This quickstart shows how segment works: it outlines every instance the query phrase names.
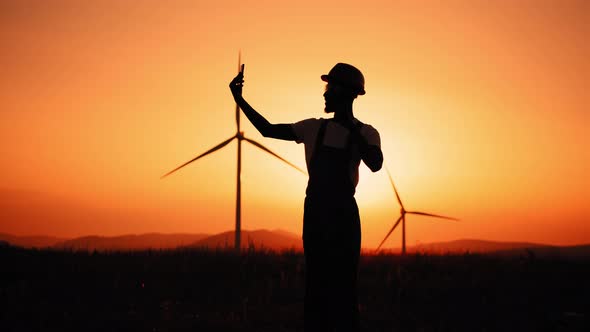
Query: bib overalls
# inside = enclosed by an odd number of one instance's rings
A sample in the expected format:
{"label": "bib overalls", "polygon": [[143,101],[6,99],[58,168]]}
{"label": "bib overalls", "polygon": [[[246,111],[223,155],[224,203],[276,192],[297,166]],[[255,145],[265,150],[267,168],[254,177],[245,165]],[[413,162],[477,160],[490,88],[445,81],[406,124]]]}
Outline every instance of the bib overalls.
{"label": "bib overalls", "polygon": [[358,208],[354,197],[355,187],[351,178],[351,168],[359,166],[361,160],[352,160],[352,145],[349,137],[344,150],[323,145],[328,120],[322,120],[309,167],[309,178],[306,194],[304,210],[303,237],[306,270],[305,313],[305,331],[358,331],[357,271],[360,252],[361,232]]}

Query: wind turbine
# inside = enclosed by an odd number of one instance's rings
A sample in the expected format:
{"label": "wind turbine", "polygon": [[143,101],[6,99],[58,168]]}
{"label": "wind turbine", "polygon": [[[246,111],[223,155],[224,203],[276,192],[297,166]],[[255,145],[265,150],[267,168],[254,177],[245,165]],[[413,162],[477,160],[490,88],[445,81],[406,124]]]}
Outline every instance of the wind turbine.
{"label": "wind turbine", "polygon": [[[241,233],[241,174],[242,152],[241,145],[242,141],[245,141],[281,160],[305,175],[306,173],[298,167],[278,155],[259,143],[244,136],[244,134],[240,129],[240,108],[236,103],[235,116],[237,128],[236,134],[207,151],[201,154],[189,161],[179,166],[161,177],[162,179],[193,162],[226,146],[235,139],[237,139],[237,180],[236,203],[235,241],[235,247],[236,251],[240,251]],[[243,73],[243,67],[241,63],[241,53],[239,53],[238,60],[238,71]]]}
{"label": "wind turbine", "polygon": [[428,216],[450,220],[459,221],[459,219],[428,213],[416,211],[407,211],[404,206],[401,200],[390,173],[388,169],[386,168],[388,176],[395,193],[397,199],[401,207],[400,212],[401,215],[382,241],[378,247],[376,251],[378,251],[390,235],[401,222],[402,224],[402,255],[406,255],[406,214],[412,214]]}

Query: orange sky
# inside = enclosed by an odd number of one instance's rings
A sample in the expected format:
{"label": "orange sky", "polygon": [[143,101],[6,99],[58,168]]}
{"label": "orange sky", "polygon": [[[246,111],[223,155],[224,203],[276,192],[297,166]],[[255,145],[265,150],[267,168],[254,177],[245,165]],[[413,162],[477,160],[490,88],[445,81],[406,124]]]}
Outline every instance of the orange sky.
{"label": "orange sky", "polygon": [[[435,1],[299,1],[286,4],[276,1],[10,1],[0,3],[0,196],[1,200],[0,231],[19,235],[40,234],[68,236],[154,232],[219,232],[234,228],[236,143],[161,181],[158,177],[234,134],[234,105],[227,84],[235,74],[238,50],[242,49],[246,70],[245,96],[249,102],[272,122],[293,122],[306,118],[323,116],[323,82],[318,78],[338,62],[350,62],[365,73],[367,94],[355,101],[355,116],[380,130],[385,159],[407,208],[462,218],[460,224],[412,216],[408,217],[408,244],[466,238],[572,244],[590,241],[589,175],[590,144],[588,103],[590,8],[588,1],[449,1],[442,5]],[[306,178],[259,150],[245,144],[243,151],[243,229],[280,228],[300,234]],[[372,174],[364,167],[357,193],[363,225],[363,247],[375,247],[397,218],[399,209],[384,171]],[[304,168],[303,145],[265,139],[242,117],[246,134]],[[401,235],[396,232],[385,246],[400,246]]]}

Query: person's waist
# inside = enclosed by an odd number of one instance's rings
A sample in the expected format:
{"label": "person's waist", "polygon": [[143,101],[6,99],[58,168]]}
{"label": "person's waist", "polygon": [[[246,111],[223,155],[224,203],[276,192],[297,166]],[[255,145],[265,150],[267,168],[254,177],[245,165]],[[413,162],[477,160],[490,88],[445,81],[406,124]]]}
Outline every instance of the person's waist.
{"label": "person's waist", "polygon": [[317,201],[332,200],[337,200],[354,199],[355,192],[355,188],[349,188],[345,190],[339,190],[335,191],[332,189],[318,188],[308,187],[306,191],[306,198],[312,199]]}

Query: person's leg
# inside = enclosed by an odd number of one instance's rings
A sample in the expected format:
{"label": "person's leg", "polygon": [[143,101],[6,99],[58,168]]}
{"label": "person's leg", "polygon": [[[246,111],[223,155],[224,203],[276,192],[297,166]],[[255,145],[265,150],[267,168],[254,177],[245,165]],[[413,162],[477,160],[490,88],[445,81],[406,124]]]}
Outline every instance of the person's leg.
{"label": "person's leg", "polygon": [[358,255],[355,255],[351,248],[341,248],[343,252],[331,257],[330,262],[330,270],[329,275],[331,280],[327,288],[329,295],[330,303],[325,310],[329,311],[330,322],[331,326],[337,327],[336,331],[358,331],[359,327],[358,297],[357,286]]}
{"label": "person's leg", "polygon": [[359,321],[357,291],[357,274],[360,251],[360,223],[356,204],[353,199],[352,202],[340,202],[331,206],[324,205],[321,209],[314,209],[312,204],[306,204],[306,209],[304,215],[304,245],[306,264],[305,330],[306,332],[319,331],[349,331],[359,331]]}
{"label": "person's leg", "polygon": [[352,253],[351,257],[352,257],[350,274],[351,278],[351,293],[352,327],[352,331],[360,331],[360,320],[358,296],[358,271],[361,247],[361,230],[360,217],[356,201],[353,197],[352,211],[353,219]]}
{"label": "person's leg", "polygon": [[350,263],[348,267],[348,279],[350,290],[348,304],[349,307],[351,320],[350,325],[350,331],[359,331],[360,327],[359,316],[358,289],[358,265],[360,253],[360,249],[353,251]]}
{"label": "person's leg", "polygon": [[304,328],[305,332],[326,331],[325,326],[325,309],[326,305],[325,286],[325,255],[323,237],[320,226],[323,216],[321,207],[311,200],[306,198],[304,214],[304,230],[303,235],[305,266],[305,288],[304,311]]}
{"label": "person's leg", "polygon": [[307,243],[306,242],[304,251],[305,261],[305,286],[304,309],[304,328],[305,332],[312,332],[318,330],[318,321],[319,323],[318,311],[317,286],[315,281],[316,269],[316,263],[315,258],[311,249],[311,244]]}
{"label": "person's leg", "polygon": [[340,278],[338,285],[340,289],[340,295],[338,299],[339,310],[338,331],[349,331],[354,332],[359,331],[360,325],[359,321],[358,298],[358,266],[360,255],[360,242],[361,238],[360,221],[356,202],[353,200],[346,210],[346,215],[342,217],[346,222],[347,227],[345,228],[346,234],[342,234],[342,237],[347,240],[340,246],[341,250],[338,253],[338,259],[334,260],[338,262],[338,271]]}

